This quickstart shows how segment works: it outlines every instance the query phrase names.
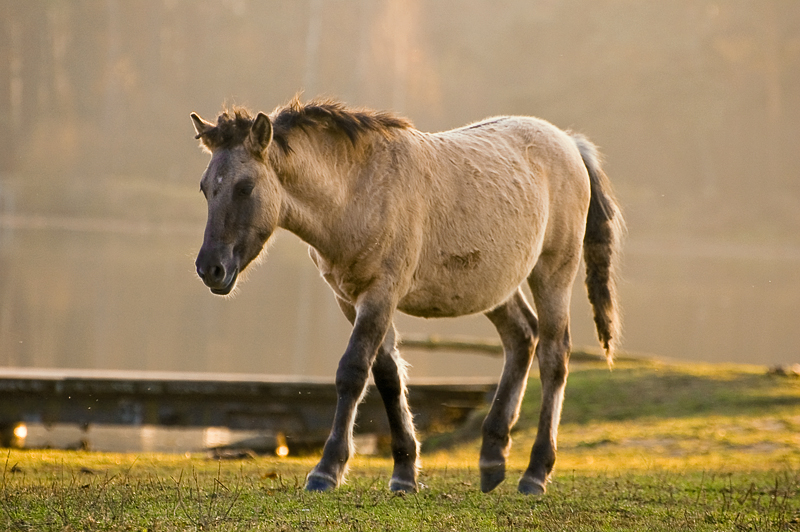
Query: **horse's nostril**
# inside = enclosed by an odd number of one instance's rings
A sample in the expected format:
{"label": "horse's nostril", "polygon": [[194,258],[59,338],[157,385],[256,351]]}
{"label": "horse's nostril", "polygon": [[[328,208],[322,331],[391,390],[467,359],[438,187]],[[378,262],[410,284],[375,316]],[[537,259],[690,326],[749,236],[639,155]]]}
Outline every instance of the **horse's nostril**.
{"label": "horse's nostril", "polygon": [[225,269],[220,265],[216,265],[211,268],[210,273],[210,279],[218,282],[223,280],[225,276]]}
{"label": "horse's nostril", "polygon": [[226,271],[223,265],[219,264],[214,264],[210,265],[201,263],[196,265],[196,272],[201,279],[208,284],[215,284],[223,281],[226,275]]}

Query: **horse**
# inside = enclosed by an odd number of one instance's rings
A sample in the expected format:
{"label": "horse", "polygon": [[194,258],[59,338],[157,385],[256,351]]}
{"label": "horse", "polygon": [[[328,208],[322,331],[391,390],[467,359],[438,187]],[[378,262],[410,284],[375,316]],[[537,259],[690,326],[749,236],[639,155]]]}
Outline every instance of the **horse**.
{"label": "horse", "polygon": [[[584,136],[563,131],[546,121],[526,116],[498,116],[450,131],[431,133],[416,130],[410,121],[394,113],[351,107],[332,99],[316,99],[303,103],[297,97],[267,114],[238,107],[224,109],[213,124],[192,113],[196,137],[211,157],[199,185],[209,208],[203,243],[196,260],[196,273],[214,295],[234,293],[240,273],[259,256],[276,228],[288,230],[308,244],[310,256],[353,329],[335,376],[337,400],[332,427],[317,465],[306,475],[305,490],[327,491],[343,484],[349,459],[354,454],[353,429],[357,407],[365,393],[370,372],[383,401],[390,426],[393,467],[389,490],[410,493],[417,492],[420,449],[406,395],[406,366],[397,349],[398,334],[392,321],[395,310],[423,318],[451,317],[483,313],[497,329],[504,349],[504,364],[498,387],[483,425],[479,465],[481,490],[488,493],[505,479],[511,428],[517,420],[533,357],[538,359],[542,389],[541,413],[528,467],[517,484],[520,493],[543,494],[553,469],[570,352],[569,311],[571,288],[583,255],[586,266],[586,283],[598,336],[610,364],[619,338],[620,324],[615,283],[623,220],[595,146]],[[526,280],[534,298],[535,312],[520,289]]]}

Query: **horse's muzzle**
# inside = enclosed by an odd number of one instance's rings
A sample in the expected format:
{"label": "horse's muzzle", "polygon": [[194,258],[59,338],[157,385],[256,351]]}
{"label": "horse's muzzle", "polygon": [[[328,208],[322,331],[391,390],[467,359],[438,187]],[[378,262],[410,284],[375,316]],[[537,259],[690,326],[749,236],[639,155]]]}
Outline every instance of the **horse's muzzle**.
{"label": "horse's muzzle", "polygon": [[232,291],[235,286],[238,276],[239,270],[235,267],[226,268],[220,261],[207,260],[206,255],[201,252],[196,261],[196,270],[198,275],[207,287],[216,295],[227,295]]}

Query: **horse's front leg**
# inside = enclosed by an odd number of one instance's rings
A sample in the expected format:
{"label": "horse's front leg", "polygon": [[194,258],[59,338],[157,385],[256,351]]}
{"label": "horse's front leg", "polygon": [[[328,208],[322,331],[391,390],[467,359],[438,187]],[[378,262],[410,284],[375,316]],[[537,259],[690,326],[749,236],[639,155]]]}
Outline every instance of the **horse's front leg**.
{"label": "horse's front leg", "polygon": [[[419,443],[416,438],[412,415],[407,401],[406,376],[406,366],[397,349],[397,334],[394,325],[390,325],[372,367],[375,384],[383,400],[387,413],[392,439],[392,453],[394,460],[394,470],[388,487],[395,492],[416,492],[418,488],[416,479],[419,468]],[[355,307],[337,296],[337,302],[346,318],[354,325],[356,317]]]}
{"label": "horse's front leg", "polygon": [[407,400],[405,363],[400,356],[396,346],[396,334],[394,326],[391,326],[379,351],[372,370],[376,386],[383,400],[387,413],[392,439],[392,454],[394,461],[393,473],[389,483],[390,490],[397,492],[416,492],[418,488],[416,479],[419,467],[419,443],[416,438],[412,415]]}
{"label": "horse's front leg", "polygon": [[378,351],[390,326],[394,306],[384,294],[374,293],[366,293],[360,299],[357,305],[353,330],[346,350],[340,361],[336,376],[337,404],[332,429],[324,448],[321,460],[308,475],[306,483],[306,491],[324,491],[337,487],[342,481],[346,472],[347,463],[353,452],[353,429],[357,407],[364,395],[369,373]]}

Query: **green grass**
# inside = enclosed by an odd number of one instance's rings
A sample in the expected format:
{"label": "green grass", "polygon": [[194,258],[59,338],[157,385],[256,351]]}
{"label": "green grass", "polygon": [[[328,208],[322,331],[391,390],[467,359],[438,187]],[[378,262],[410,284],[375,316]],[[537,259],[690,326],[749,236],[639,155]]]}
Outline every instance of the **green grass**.
{"label": "green grass", "polygon": [[539,390],[535,378],[531,382],[509,462],[509,478],[491,495],[478,490],[476,420],[452,435],[439,435],[423,456],[422,490],[418,495],[398,496],[386,491],[391,462],[383,457],[356,457],[346,486],[330,494],[304,493],[302,480],[316,458],[263,458],[217,462],[200,456],[144,455],[31,450],[6,450],[0,499],[0,530],[434,530],[716,530],[800,530],[800,382],[794,379],[768,376],[763,368],[651,363],[618,365],[613,371],[590,365],[572,369],[559,439],[559,459],[547,495],[537,499],[516,494],[515,483],[525,466],[534,434]]}

